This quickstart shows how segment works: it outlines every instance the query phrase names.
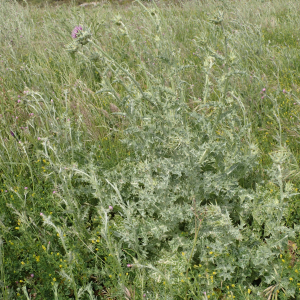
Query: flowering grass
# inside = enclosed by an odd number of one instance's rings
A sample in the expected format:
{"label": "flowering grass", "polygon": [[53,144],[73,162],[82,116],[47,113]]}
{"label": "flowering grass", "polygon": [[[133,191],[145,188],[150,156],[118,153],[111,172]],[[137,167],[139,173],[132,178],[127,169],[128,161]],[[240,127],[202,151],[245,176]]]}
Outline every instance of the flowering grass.
{"label": "flowering grass", "polygon": [[300,298],[299,225],[299,107],[300,103],[299,56],[299,16],[300,4],[296,1],[192,1],[178,4],[138,1],[121,9],[106,2],[91,9],[70,5],[39,7],[2,0],[0,11],[0,293],[2,299],[294,299]]}

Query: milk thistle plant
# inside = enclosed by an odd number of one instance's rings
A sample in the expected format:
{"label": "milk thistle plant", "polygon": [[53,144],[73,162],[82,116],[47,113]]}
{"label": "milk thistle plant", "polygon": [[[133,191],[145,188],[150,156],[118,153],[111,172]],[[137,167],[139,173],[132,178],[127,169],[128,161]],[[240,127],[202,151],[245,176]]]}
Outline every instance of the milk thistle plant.
{"label": "milk thistle plant", "polygon": [[[191,16],[193,26],[202,29],[186,43],[194,50],[192,59],[174,43],[176,31],[165,16],[169,10],[162,11],[154,2],[149,6],[138,0],[146,26],[135,31],[120,13],[101,24],[98,13],[89,19],[75,9],[71,14],[72,25],[62,21],[66,34],[58,44],[73,40],[59,52],[55,62],[47,61],[54,74],[43,92],[38,90],[41,74],[28,68],[28,78],[23,74],[22,96],[16,98],[9,111],[16,111],[13,117],[8,113],[0,114],[0,176],[0,298],[8,299],[173,299],[223,299],[295,299],[299,298],[300,267],[295,239],[299,228],[291,218],[290,203],[298,194],[293,180],[297,175],[295,156],[286,148],[278,98],[290,96],[286,87],[274,92],[266,85],[261,84],[257,89],[259,100],[272,105],[270,116],[275,122],[277,146],[268,152],[270,164],[263,171],[260,167],[261,151],[253,132],[253,123],[240,82],[256,75],[248,68],[244,53],[236,42],[235,29],[239,29],[251,43],[260,30],[243,21],[228,23],[230,3],[222,0],[213,16]],[[54,89],[55,76],[59,76],[58,66],[65,71]],[[181,37],[187,38],[185,22]],[[51,52],[43,48],[42,58]],[[5,2],[0,11],[11,6]],[[247,52],[252,53],[251,44],[247,45]],[[18,123],[23,117],[25,125]],[[27,60],[28,67],[34,59]],[[3,84],[3,96],[7,92]]]}
{"label": "milk thistle plant", "polygon": [[88,43],[88,39],[91,37],[91,33],[86,29],[82,29],[84,28],[80,25],[74,28],[71,35],[74,40],[73,42],[67,45],[66,46],[66,50],[71,53],[76,53],[78,50],[80,45],[85,45]]}
{"label": "milk thistle plant", "polygon": [[[215,51],[206,44],[206,55],[203,67],[206,75],[203,103],[198,102],[196,109],[192,110],[188,107],[185,93],[176,63],[167,64],[162,60],[159,65],[164,69],[164,76],[170,85],[149,72],[141,61],[147,86],[146,90],[142,89],[132,73],[109,55],[91,38],[87,39],[103,58],[104,67],[111,71],[115,82],[119,82],[125,89],[121,97],[103,74],[102,89],[96,93],[107,93],[113,96],[121,107],[116,114],[125,116],[127,123],[123,142],[134,154],[111,170],[100,173],[91,161],[88,169],[76,171],[92,187],[94,196],[99,199],[98,212],[106,222],[115,223],[114,238],[110,236],[107,224],[102,234],[109,250],[121,254],[124,247],[134,252],[130,266],[135,266],[138,276],[147,277],[148,281],[140,280],[136,287],[141,295],[146,291],[154,293],[149,286],[163,286],[165,295],[178,300],[183,294],[185,299],[215,298],[228,291],[228,298],[235,298],[235,290],[229,291],[226,286],[233,288],[238,283],[250,288],[255,280],[264,282],[276,270],[280,253],[286,250],[288,239],[295,236],[295,230],[282,226],[285,206],[283,199],[289,194],[288,186],[278,202],[273,200],[272,209],[265,197],[263,183],[256,179],[256,189],[245,187],[239,183],[252,175],[257,165],[258,151],[249,136],[249,121],[246,117],[237,91],[231,89],[230,77],[243,74],[227,38],[230,34],[224,29],[222,12],[211,22],[222,28],[224,36],[224,56],[217,56]],[[214,87],[218,97],[217,101],[208,101],[211,84],[210,73],[215,63],[226,64],[225,74],[220,74],[219,85]],[[156,41],[160,56],[171,57],[173,49],[168,49],[159,37],[161,21],[158,17],[152,21],[157,24]],[[110,221],[101,212],[111,204],[114,208],[114,215]],[[281,173],[277,173],[278,184],[283,187]],[[296,289],[290,288],[285,292],[293,296]],[[256,297],[263,295],[257,290]]]}

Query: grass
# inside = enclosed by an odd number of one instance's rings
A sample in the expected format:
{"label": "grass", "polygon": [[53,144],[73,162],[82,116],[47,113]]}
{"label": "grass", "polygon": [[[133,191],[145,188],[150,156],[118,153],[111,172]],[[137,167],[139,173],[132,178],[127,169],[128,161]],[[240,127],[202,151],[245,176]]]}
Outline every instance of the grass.
{"label": "grass", "polygon": [[[225,139],[224,145],[235,137],[239,126],[247,128],[245,135],[238,135],[244,149],[250,149],[250,145],[257,145],[258,159],[251,172],[239,179],[240,187],[257,191],[262,202],[275,203],[282,201],[285,206],[282,226],[293,230],[299,224],[300,100],[299,54],[300,46],[299,16],[300,4],[296,1],[192,1],[176,3],[167,2],[133,2],[121,7],[109,2],[102,3],[94,8],[83,8],[74,3],[50,2],[46,4],[34,1],[20,4],[12,1],[2,1],[0,8],[0,176],[0,293],[3,299],[145,299],[293,299],[299,297],[298,253],[299,241],[298,235],[285,240],[273,268],[275,273],[263,276],[231,264],[232,275],[238,268],[247,280],[241,281],[231,275],[219,277],[220,270],[211,255],[218,252],[208,247],[204,255],[198,243],[206,213],[193,221],[194,229],[189,228],[186,221],[178,222],[182,237],[175,240],[183,242],[171,255],[163,245],[176,236],[156,240],[150,248],[141,249],[147,242],[137,238],[135,244],[130,238],[122,245],[116,232],[127,227],[132,231],[159,218],[157,214],[152,217],[140,207],[139,213],[146,219],[141,223],[139,217],[124,209],[109,190],[116,191],[121,198],[129,198],[128,202],[137,203],[144,195],[145,184],[140,182],[137,193],[128,183],[118,192],[115,184],[122,184],[123,175],[135,177],[125,166],[139,165],[145,147],[156,143],[146,131],[151,127],[145,119],[152,118],[153,103],[139,102],[144,92],[155,93],[159,88],[150,90],[159,82],[161,96],[179,90],[177,97],[187,104],[191,112],[206,112],[207,117],[214,117],[218,108],[205,106],[226,99],[226,108],[239,106],[235,121],[227,121],[216,126],[217,141]],[[80,23],[92,33],[93,42],[79,48],[77,53],[69,53],[65,48],[72,42],[71,31]],[[269,210],[260,223],[250,219],[245,221],[267,241],[270,236],[263,237],[268,225]],[[142,127],[151,142],[138,135],[137,142],[124,142],[133,123],[137,126],[132,136]],[[135,111],[140,111],[141,117],[131,120],[121,114],[136,102]],[[224,19],[219,27],[210,21],[220,11],[224,11]],[[183,141],[176,145],[170,139],[168,159]],[[191,204],[188,191],[176,200]],[[219,199],[213,190],[206,203],[213,203]],[[100,177],[115,179],[106,189]],[[200,252],[206,257],[206,265],[195,258]],[[280,169],[280,176],[274,178],[273,165]],[[239,253],[230,253],[233,260],[243,255],[241,249]],[[146,183],[156,184],[154,179],[147,177]],[[131,223],[125,223],[126,214],[131,216]],[[139,174],[146,175],[147,163]],[[218,253],[226,255],[225,245]],[[132,145],[140,145],[136,151],[132,150]],[[171,263],[157,271],[166,261]],[[154,173],[161,171],[158,163]],[[114,202],[113,211],[107,206]],[[207,163],[208,175],[212,166]],[[192,246],[185,248],[183,241]],[[181,210],[178,205],[175,216]],[[141,262],[149,262],[146,268]],[[262,183],[261,192],[258,182]]]}

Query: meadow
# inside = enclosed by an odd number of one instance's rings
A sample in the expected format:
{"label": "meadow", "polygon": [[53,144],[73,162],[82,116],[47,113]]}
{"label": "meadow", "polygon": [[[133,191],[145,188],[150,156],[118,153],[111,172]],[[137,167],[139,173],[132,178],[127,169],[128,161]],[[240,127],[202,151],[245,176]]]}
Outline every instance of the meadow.
{"label": "meadow", "polygon": [[96,6],[80,7],[78,2],[51,2],[0,0],[0,298],[6,300],[14,299],[57,300],[134,299],[203,300],[300,299],[299,225],[300,215],[300,148],[300,2],[296,0],[177,1],[123,1],[123,5],[103,1]]}

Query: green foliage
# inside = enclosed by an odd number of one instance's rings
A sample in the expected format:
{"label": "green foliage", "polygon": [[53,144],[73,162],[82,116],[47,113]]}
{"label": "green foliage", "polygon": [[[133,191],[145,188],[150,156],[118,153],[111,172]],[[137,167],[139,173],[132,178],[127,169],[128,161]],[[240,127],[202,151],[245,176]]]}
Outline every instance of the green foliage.
{"label": "green foliage", "polygon": [[[299,141],[297,83],[297,39],[291,28],[298,19],[291,8],[282,11],[279,0],[274,4],[275,14],[269,8],[259,12],[284,26],[284,31],[262,28],[253,19],[253,9],[234,14],[239,4],[224,1],[213,4],[188,3],[179,7],[137,1],[130,11],[122,13],[105,4],[100,10],[86,11],[74,6],[51,9],[40,18],[41,9],[4,2],[0,9],[0,25],[6,30],[0,31],[1,58],[0,133],[0,294],[3,299],[113,299],[298,299],[300,286],[298,253],[299,239],[298,189],[299,175],[297,145]],[[80,23],[83,27],[71,42],[71,30]],[[15,22],[1,21],[8,14]],[[290,37],[288,45],[284,41],[284,37]],[[265,65],[271,58],[274,65]],[[280,60],[272,57],[280,53]],[[288,11],[289,19],[283,18]]]}

